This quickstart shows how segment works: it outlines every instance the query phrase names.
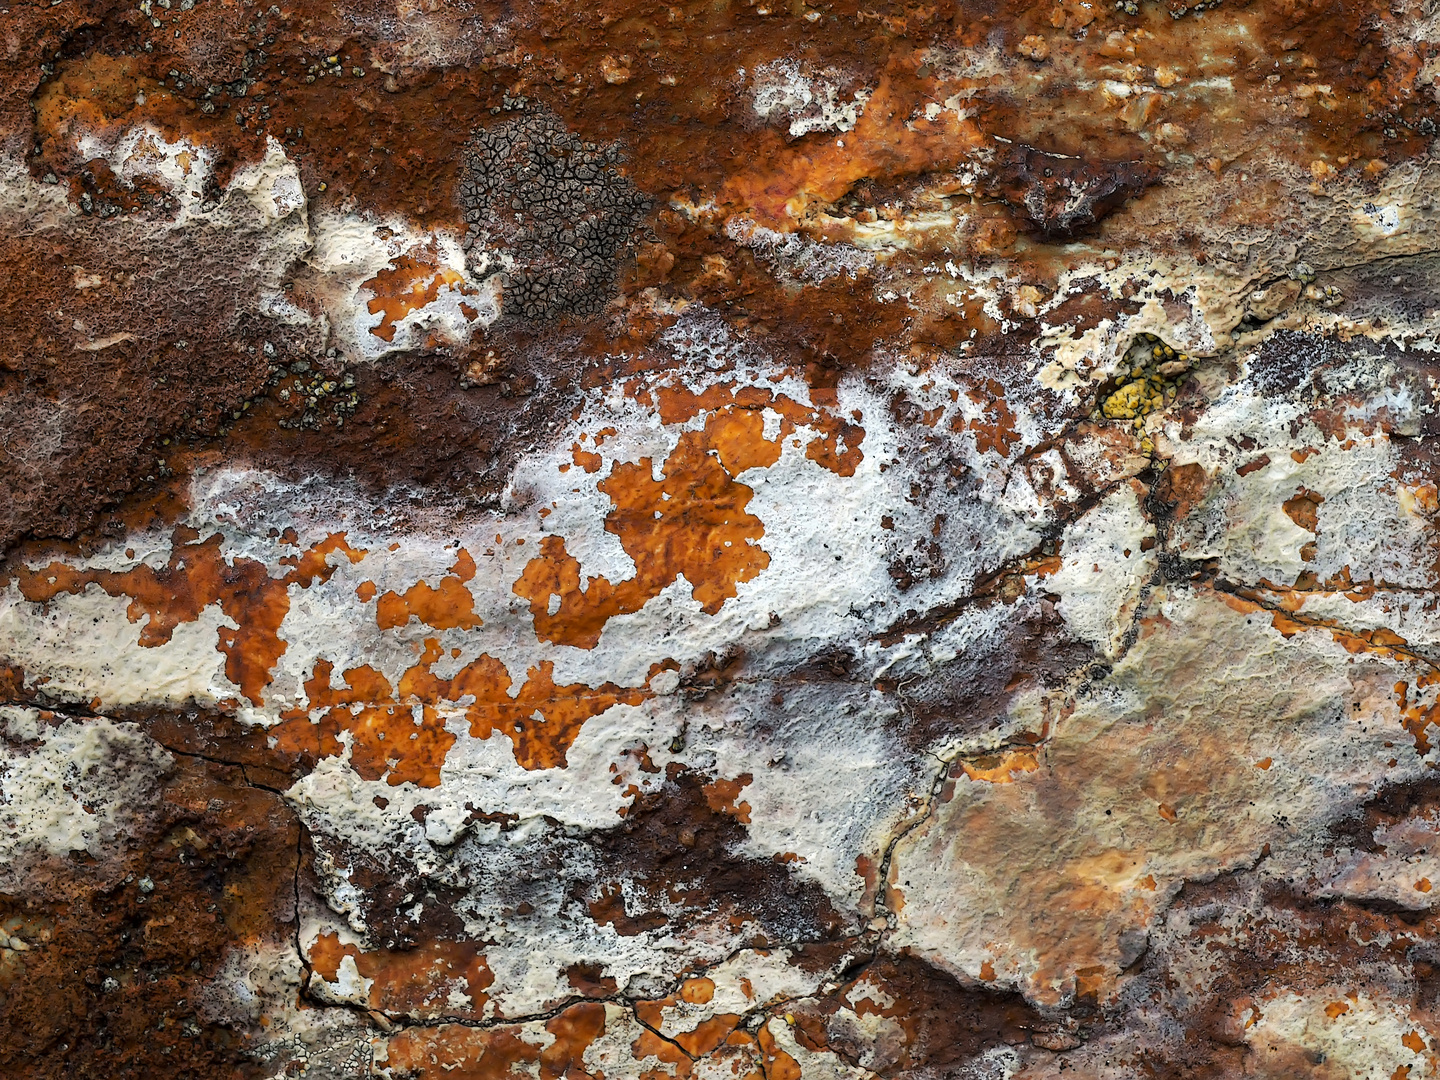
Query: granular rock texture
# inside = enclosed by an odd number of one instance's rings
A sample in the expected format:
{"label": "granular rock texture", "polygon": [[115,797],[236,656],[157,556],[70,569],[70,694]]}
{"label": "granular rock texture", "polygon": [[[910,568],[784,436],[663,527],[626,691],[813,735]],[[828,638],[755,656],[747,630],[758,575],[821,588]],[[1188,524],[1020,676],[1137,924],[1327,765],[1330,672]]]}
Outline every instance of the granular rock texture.
{"label": "granular rock texture", "polygon": [[1440,103],[1440,16],[1418,0],[911,2],[351,0],[0,0],[0,482],[0,1077],[502,1080],[1416,1079],[1440,1075]]}

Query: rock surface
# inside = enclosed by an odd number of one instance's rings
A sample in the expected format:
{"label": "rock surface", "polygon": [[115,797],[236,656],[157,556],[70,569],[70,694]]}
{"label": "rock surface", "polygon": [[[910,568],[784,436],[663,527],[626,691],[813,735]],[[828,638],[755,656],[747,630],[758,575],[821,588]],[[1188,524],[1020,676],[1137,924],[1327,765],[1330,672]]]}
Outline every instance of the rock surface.
{"label": "rock surface", "polygon": [[1401,1080],[1440,1076],[1440,510],[1434,437],[1440,433],[1440,17],[1418,0],[831,3],[430,0],[13,0],[0,4],[0,254],[8,270],[0,332],[0,1075],[17,1077],[774,1080],[1310,1077]]}

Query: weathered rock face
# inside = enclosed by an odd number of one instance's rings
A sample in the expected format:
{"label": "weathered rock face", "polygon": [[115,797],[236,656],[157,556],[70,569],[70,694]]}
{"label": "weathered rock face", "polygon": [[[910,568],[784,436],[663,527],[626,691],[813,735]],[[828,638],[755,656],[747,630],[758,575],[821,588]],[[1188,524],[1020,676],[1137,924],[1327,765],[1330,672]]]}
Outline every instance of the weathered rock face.
{"label": "weathered rock face", "polygon": [[1440,1073],[1440,501],[1434,445],[1440,384],[1440,17],[1418,2],[780,4],[734,0],[673,6],[429,0],[46,2],[0,4],[0,255],[9,269],[0,330],[0,1075],[22,1077],[706,1079],[1297,1077],[1405,1080]]}

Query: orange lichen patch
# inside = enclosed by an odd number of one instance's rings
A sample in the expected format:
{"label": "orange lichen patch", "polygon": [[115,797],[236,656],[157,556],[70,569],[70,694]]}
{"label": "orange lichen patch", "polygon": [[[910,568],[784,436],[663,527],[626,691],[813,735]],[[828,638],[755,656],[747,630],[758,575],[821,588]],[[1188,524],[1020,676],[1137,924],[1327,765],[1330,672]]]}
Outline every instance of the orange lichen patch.
{"label": "orange lichen patch", "polygon": [[768,468],[778,462],[782,449],[780,438],[773,441],[764,439],[764,418],[758,411],[732,408],[715,412],[707,421],[706,432],[711,449],[715,451],[726,471],[734,477],[751,468]]}
{"label": "orange lichen patch", "polygon": [[992,960],[987,959],[981,963],[979,971],[979,979],[984,982],[991,982],[995,980],[996,974]]}
{"label": "orange lichen patch", "polygon": [[1254,763],[1255,767],[1264,771],[1268,771],[1273,762],[1271,757],[1267,757]]}
{"label": "orange lichen patch", "polygon": [[648,1027],[663,1033],[694,1059],[711,1053],[723,1044],[739,1025],[741,1018],[738,1014],[724,1013],[706,1017],[691,1028],[680,1030],[676,1017],[666,1018],[666,1011],[679,1010],[682,1018],[685,1014],[684,1005],[704,1005],[713,998],[715,984],[709,978],[693,978],[683,982],[679,995],[635,1003],[636,1017]]}
{"label": "orange lichen patch", "polygon": [[767,1025],[760,1028],[757,1038],[763,1057],[763,1072],[767,1080],[802,1080],[802,1071],[796,1059],[778,1046]]}
{"label": "orange lichen patch", "polygon": [[1326,1017],[1332,1020],[1350,1011],[1350,1007],[1349,1003],[1342,1001],[1335,1001],[1326,1005],[1325,1010]]}
{"label": "orange lichen patch", "polygon": [[1410,513],[1425,517],[1434,516],[1440,509],[1440,491],[1435,484],[1429,482],[1413,485],[1402,484],[1397,486],[1397,495],[1403,509]]}
{"label": "orange lichen patch", "polygon": [[718,1048],[739,1025],[741,1018],[738,1014],[722,1013],[700,1023],[692,1031],[677,1033],[674,1039],[691,1057],[701,1057],[709,1054]]}
{"label": "orange lichen patch", "polygon": [[702,786],[705,799],[711,810],[731,816],[741,823],[747,825],[751,823],[750,813],[751,808],[748,802],[736,802],[741,790],[753,780],[752,774],[744,773],[732,780],[719,778]]}
{"label": "orange lichen patch", "polygon": [[1318,532],[1318,508],[1325,501],[1323,496],[1302,487],[1298,493],[1283,503],[1284,511],[1296,525],[1312,533]]}
{"label": "orange lichen patch", "polygon": [[985,755],[960,763],[964,774],[973,781],[1000,784],[1012,783],[1017,773],[1036,771],[1039,767],[1037,751],[1030,749],[1004,751],[998,754]]}
{"label": "orange lichen patch", "polygon": [[374,294],[366,305],[370,314],[383,314],[382,321],[369,332],[387,342],[393,341],[399,320],[428,305],[437,298],[442,286],[466,295],[475,295],[477,290],[466,284],[463,275],[451,268],[438,265],[438,254],[433,243],[417,253],[408,253],[392,260],[390,267],[379,272],[360,286]]}
{"label": "orange lichen patch", "polygon": [[171,555],[166,565],[158,569],[142,564],[126,571],[80,570],[56,561],[37,571],[22,567],[13,573],[23,596],[32,603],[45,603],[62,593],[79,595],[92,583],[111,596],[131,598],[126,614],[132,623],[147,618],[137,640],[141,647],[154,648],[169,643],[178,624],[196,621],[204,609],[215,603],[236,627],[219,627],[217,649],[226,655],[225,674],[256,707],[263,704],[262,694],[279,659],[289,647],[279,636],[279,628],[290,608],[288,589],[293,584],[306,589],[317,580],[326,581],[335,572],[327,557],[338,550],[356,564],[367,552],[349,547],[343,532],[331,534],[302,553],[279,560],[292,568],[284,577],[272,578],[263,563],[241,557],[228,561],[220,552],[223,538],[219,532],[200,542],[197,531],[182,526],[173,534]]}
{"label": "orange lichen patch", "polygon": [[1425,894],[1431,891],[1431,881],[1427,878],[1422,878],[1414,883],[1414,889]]}
{"label": "orange lichen patch", "polygon": [[585,450],[577,444],[572,449],[572,456],[574,463],[580,467],[587,473],[592,474],[600,470],[603,464],[603,459],[600,454]]}
{"label": "orange lichen patch", "polygon": [[1102,965],[1077,968],[1075,982],[1076,996],[1083,1000],[1096,1000],[1107,987],[1112,980]]}
{"label": "orange lichen patch", "polygon": [[693,1068],[693,1061],[685,1052],[672,1042],[647,1029],[631,1045],[631,1053],[638,1062],[652,1057],[668,1068],[655,1068],[638,1071],[637,1080],[668,1080],[690,1076]]}
{"label": "orange lichen patch", "polygon": [[1273,628],[1287,639],[1307,630],[1329,630],[1334,641],[1353,654],[1369,653],[1429,665],[1427,661],[1413,650],[1405,638],[1386,628],[1355,630],[1342,627],[1333,619],[1303,614],[1299,611],[1312,595],[1328,592],[1343,592],[1352,600],[1362,599],[1374,591],[1373,586],[1357,586],[1350,584],[1347,576],[1339,589],[1320,588],[1312,576],[1305,579],[1317,587],[1283,589],[1268,585],[1259,589],[1241,588],[1213,595],[1238,613],[1262,612],[1270,614]]}
{"label": "orange lichen patch", "polygon": [[715,205],[752,216],[761,224],[787,232],[796,227],[813,203],[834,203],[862,178],[891,181],[920,173],[953,168],[986,141],[973,122],[948,109],[933,121],[913,112],[916,102],[902,98],[889,77],[882,77],[854,129],[838,139],[827,135],[803,139],[776,154],[766,155],[762,165],[730,175],[716,194]]}
{"label": "orange lichen patch", "polygon": [[956,416],[955,425],[964,427],[974,434],[977,452],[983,453],[994,450],[1001,458],[1007,457],[1012,447],[1021,440],[1015,425],[1015,417],[1008,408],[1004,396],[1004,388],[998,381],[991,379],[967,394],[970,400],[983,407],[983,415],[964,422],[961,416]]}
{"label": "orange lichen patch", "polygon": [[518,1026],[483,1029],[456,1024],[408,1028],[387,1039],[385,1064],[397,1074],[413,1076],[443,1076],[458,1080],[508,1080],[521,1076],[537,1077],[541,1080],[577,1080],[594,1075],[582,1064],[586,1049],[606,1030],[606,1006],[596,1003],[583,1003],[568,1008],[543,1025],[548,1037],[542,1046],[525,1038],[525,1030]]}
{"label": "orange lichen patch", "polygon": [[377,625],[382,630],[406,625],[412,617],[435,629],[472,629],[483,624],[473,610],[473,596],[465,584],[474,577],[476,566],[467,550],[460,547],[455,563],[437,587],[431,587],[423,581],[418,582],[401,595],[389,590],[380,597],[376,610]]}
{"label": "orange lichen patch", "polygon": [[[613,506],[604,523],[636,565],[636,576],[614,585],[604,577],[590,577],[582,590],[578,561],[567,553],[563,539],[550,535],[541,540],[541,554],[530,561],[512,590],[529,601],[538,637],[551,642],[588,649],[597,644],[605,624],[612,616],[635,613],[683,574],[706,614],[715,614],[741,583],[751,580],[769,565],[769,555],[756,543],[764,533],[762,522],[746,511],[753,489],[734,481],[720,459],[709,425],[705,431],[684,433],[663,465],[664,478],[656,483],[651,459],[616,464],[598,489],[610,496]],[[715,430],[726,440],[735,433],[729,424],[718,424]]]}
{"label": "orange lichen patch", "polygon": [[1427,1049],[1427,1045],[1424,1039],[1418,1031],[1411,1031],[1401,1037],[1401,1041],[1404,1046],[1416,1053],[1422,1053]]}
{"label": "orange lichen patch", "polygon": [[782,418],[776,446],[799,426],[807,426],[819,433],[807,446],[807,458],[840,476],[851,476],[864,457],[860,447],[865,435],[863,428],[818,406],[806,406],[783,394],[777,394],[766,388],[718,382],[697,394],[684,387],[659,387],[656,392],[657,404],[662,423],[669,424],[683,423],[705,411],[718,411],[730,408],[760,412],[768,407]]}
{"label": "orange lichen patch", "polygon": [[355,594],[362,603],[367,603],[375,597],[377,590],[375,583],[368,580],[361,583],[355,590]]}
{"label": "orange lichen patch", "polygon": [[1412,1070],[1412,1066],[1408,1065],[1399,1065],[1391,1074],[1390,1080],[1408,1080]]}
{"label": "orange lichen patch", "polygon": [[[331,686],[332,663],[318,659],[306,685],[307,707],[286,712],[270,735],[279,751],[316,758],[343,754],[340,732],[350,732],[351,765],[364,779],[386,779],[392,786],[409,781],[423,787],[438,786],[440,769],[455,740],[439,711],[442,707],[463,708],[473,736],[485,740],[498,730],[511,738],[517,763],[529,770],[566,766],[566,754],[586,721],[619,704],[637,705],[650,696],[649,688],[623,688],[607,682],[596,689],[582,684],[556,685],[553,679],[553,665],[549,660],[530,670],[517,695],[510,696],[511,678],[502,662],[484,653],[448,679],[436,676],[431,669],[442,655],[438,640],[427,639],[419,662],[403,672],[394,691],[383,675],[367,666],[347,670],[343,687]],[[314,720],[309,714],[324,709]]]}
{"label": "orange lichen patch", "polygon": [[479,698],[466,711],[472,735],[485,739],[498,729],[512,740],[516,761],[523,767],[531,770],[566,767],[566,752],[578,736],[584,723],[617,704],[637,705],[652,695],[647,688],[623,688],[609,682],[595,688],[580,684],[556,685],[553,680],[553,662],[546,661],[529,669],[526,681],[513,699],[507,693],[510,681],[507,675],[499,694],[485,700]]}
{"label": "orange lichen patch", "polygon": [[[340,981],[339,967],[346,956],[352,957],[358,973],[369,982],[368,1005],[377,1010],[426,1018],[445,1016],[479,1019],[489,996],[485,992],[495,980],[475,942],[427,941],[408,951],[364,951],[354,944],[341,944],[337,934],[323,932],[309,948],[309,961],[314,971],[329,983]],[[468,1006],[456,1006],[454,995],[457,990],[470,998]]]}
{"label": "orange lichen patch", "polygon": [[[350,732],[350,766],[365,780],[385,779],[392,787],[410,781],[421,787],[438,787],[440,769],[455,738],[432,707],[421,707],[418,721],[413,706],[397,704],[387,679],[368,665],[350,669],[343,674],[347,685],[338,688],[331,684],[332,664],[323,659],[316,662],[311,679],[305,683],[309,707],[286,711],[282,722],[268,732],[278,751],[312,759],[343,754],[342,732]],[[309,713],[316,709],[326,710],[313,721]]]}
{"label": "orange lichen patch", "polygon": [[1396,683],[1394,690],[1401,716],[1401,726],[1413,737],[1416,753],[1424,757],[1432,747],[1426,729],[1431,726],[1440,726],[1440,700],[1427,705],[1421,695],[1424,690],[1440,681],[1440,673],[1428,672],[1416,679],[1415,698],[1411,701],[1409,684],[1403,681]]}
{"label": "orange lichen patch", "polygon": [[679,996],[681,1000],[689,1004],[705,1004],[712,1000],[716,988],[713,980],[705,977],[688,978],[682,983]]}

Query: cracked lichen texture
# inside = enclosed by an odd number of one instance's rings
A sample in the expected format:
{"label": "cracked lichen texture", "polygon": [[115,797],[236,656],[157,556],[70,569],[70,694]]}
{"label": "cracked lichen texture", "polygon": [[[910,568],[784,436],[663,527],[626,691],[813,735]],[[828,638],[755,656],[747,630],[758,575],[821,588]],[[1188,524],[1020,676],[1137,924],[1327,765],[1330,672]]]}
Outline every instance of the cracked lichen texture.
{"label": "cracked lichen texture", "polygon": [[460,1080],[1266,1078],[1413,1080],[1440,1075],[1440,496],[1436,469],[1440,21],[1415,2],[803,3],[595,4],[107,0],[4,7],[0,91],[0,659],[0,1076]]}

